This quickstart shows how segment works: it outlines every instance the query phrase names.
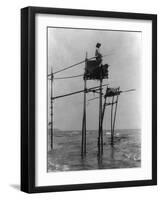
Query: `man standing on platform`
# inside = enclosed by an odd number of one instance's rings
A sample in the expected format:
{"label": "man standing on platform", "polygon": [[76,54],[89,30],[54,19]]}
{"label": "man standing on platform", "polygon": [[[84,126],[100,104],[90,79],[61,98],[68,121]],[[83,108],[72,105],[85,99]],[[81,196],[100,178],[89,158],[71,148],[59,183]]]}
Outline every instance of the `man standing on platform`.
{"label": "man standing on platform", "polygon": [[101,44],[99,43],[96,44],[96,49],[95,53],[97,64],[100,66],[102,63],[102,53],[101,55],[100,50]]}

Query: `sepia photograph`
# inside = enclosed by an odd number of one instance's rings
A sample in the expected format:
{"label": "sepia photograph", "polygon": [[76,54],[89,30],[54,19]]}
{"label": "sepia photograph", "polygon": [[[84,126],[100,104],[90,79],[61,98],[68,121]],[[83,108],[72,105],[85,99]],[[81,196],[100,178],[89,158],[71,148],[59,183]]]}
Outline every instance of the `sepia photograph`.
{"label": "sepia photograph", "polygon": [[141,168],[141,153],[142,149],[141,145],[142,123],[142,79],[142,31],[91,29],[52,27],[48,26],[47,29],[47,93],[47,172],[55,172],[87,170],[115,169],[122,168]]}

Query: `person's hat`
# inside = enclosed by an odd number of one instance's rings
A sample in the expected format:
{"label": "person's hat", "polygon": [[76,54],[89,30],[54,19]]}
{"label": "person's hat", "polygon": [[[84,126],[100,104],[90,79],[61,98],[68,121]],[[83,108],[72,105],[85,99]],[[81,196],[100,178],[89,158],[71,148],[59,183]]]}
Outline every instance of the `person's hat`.
{"label": "person's hat", "polygon": [[97,43],[96,46],[98,49],[101,45],[101,43]]}

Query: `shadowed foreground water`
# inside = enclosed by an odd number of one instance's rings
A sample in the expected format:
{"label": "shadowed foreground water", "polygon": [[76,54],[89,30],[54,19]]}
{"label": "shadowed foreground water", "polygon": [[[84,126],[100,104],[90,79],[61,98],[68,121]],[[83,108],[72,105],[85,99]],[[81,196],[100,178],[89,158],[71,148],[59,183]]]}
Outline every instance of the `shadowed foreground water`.
{"label": "shadowed foreground water", "polygon": [[86,158],[82,159],[80,154],[81,150],[81,131],[54,131],[54,149],[50,151],[50,138],[48,141],[48,161],[47,159],[48,172],[63,171],[89,170],[96,169],[105,169],[124,168],[128,168],[141,167],[141,131],[137,129],[132,129],[128,130],[117,130],[115,134],[115,140],[113,148],[110,144],[110,132],[104,132],[104,152],[102,157],[97,157],[97,139],[98,131],[87,131],[87,153]]}

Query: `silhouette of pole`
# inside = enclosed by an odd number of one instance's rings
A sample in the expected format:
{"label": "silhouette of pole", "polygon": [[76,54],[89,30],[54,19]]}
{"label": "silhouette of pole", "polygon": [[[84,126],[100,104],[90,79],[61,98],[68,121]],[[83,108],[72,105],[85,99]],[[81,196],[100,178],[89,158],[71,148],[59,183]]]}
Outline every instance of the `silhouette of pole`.
{"label": "silhouette of pole", "polygon": [[80,75],[75,75],[71,76],[59,77],[53,79],[55,80],[60,80],[65,79],[69,79],[81,77],[85,74],[78,74]]}
{"label": "silhouette of pole", "polygon": [[[55,72],[53,72],[50,74],[48,74],[48,77],[52,76],[50,75],[55,75],[56,74],[64,71],[70,69],[83,63],[87,61],[84,60],[82,61],[81,61],[72,65],[69,66],[61,69]],[[95,57],[88,58],[88,60],[91,60],[97,57],[98,56],[93,56]],[[101,56],[103,57],[110,56],[111,54],[112,53]]]}
{"label": "silhouette of pole", "polygon": [[[106,106],[107,102],[106,104],[107,98],[107,96],[104,97],[104,102],[102,114],[102,127],[103,127],[103,122],[105,111]],[[103,129],[103,128],[102,128],[102,129]]]}
{"label": "silhouette of pole", "polygon": [[113,132],[113,110],[114,100],[114,96],[112,96],[112,100],[111,111],[111,145],[113,146],[114,133]]}
{"label": "silhouette of pole", "polygon": [[120,88],[118,88],[117,91],[117,95],[116,99],[115,110],[113,124],[113,137],[114,137],[115,123],[116,119],[116,115],[118,102],[119,93],[118,93]]}
{"label": "silhouette of pole", "polygon": [[[52,100],[55,100],[56,99],[65,97],[77,94],[84,92],[85,90],[83,90],[85,89],[73,92],[66,94],[53,97],[52,96]],[[100,86],[94,86],[96,87],[87,88],[86,91],[86,93],[90,92],[94,92],[95,94],[95,90],[98,90]],[[108,84],[104,84],[103,86],[102,84],[102,87],[105,86],[109,85]]]}
{"label": "silhouette of pole", "polygon": [[51,96],[50,100],[51,108],[51,137],[50,135],[51,139],[51,151],[53,148],[53,104],[52,100],[53,94],[53,80],[52,67],[51,70],[51,75],[52,73],[51,78]]}
{"label": "silhouette of pole", "polygon": [[82,128],[82,139],[81,154],[83,158],[86,154],[86,101],[87,85],[86,73],[87,63],[87,52],[86,54],[85,64],[85,68],[84,83],[84,98],[83,109],[83,113]]}
{"label": "silhouette of pole", "polygon": [[101,144],[101,154],[103,154],[103,134],[102,119],[102,114],[103,116],[102,109],[102,85],[103,81],[102,76],[102,65],[101,67],[101,74],[100,89],[100,130]]}
{"label": "silhouette of pole", "polygon": [[99,104],[99,126],[98,141],[98,155],[101,156],[99,155],[103,154],[103,139],[102,124],[102,80],[103,82],[102,75],[102,65],[99,67],[101,68],[100,71],[100,89]]}

